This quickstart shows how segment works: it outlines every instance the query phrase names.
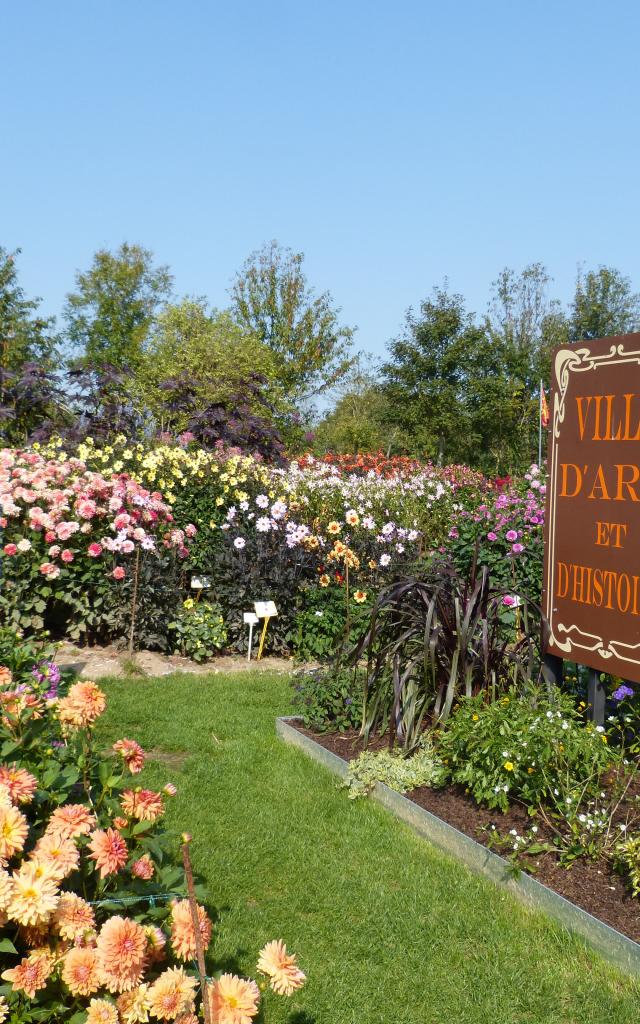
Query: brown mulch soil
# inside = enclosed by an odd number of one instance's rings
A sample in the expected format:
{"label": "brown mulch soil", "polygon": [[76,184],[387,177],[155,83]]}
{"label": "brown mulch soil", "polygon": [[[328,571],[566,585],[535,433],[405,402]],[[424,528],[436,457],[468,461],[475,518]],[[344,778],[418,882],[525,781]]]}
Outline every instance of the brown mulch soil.
{"label": "brown mulch soil", "polygon": [[[599,919],[636,941],[640,942],[640,901],[630,895],[621,876],[614,873],[606,863],[583,859],[574,862],[570,868],[561,867],[556,853],[544,853],[536,856],[521,858],[520,865],[539,881]],[[457,785],[437,790],[422,787],[407,793],[406,797],[485,846],[489,846],[489,835],[485,830],[493,826],[503,836],[515,828],[521,836],[533,823],[523,806],[515,805],[506,813],[481,807]],[[299,730],[347,762],[363,749],[356,730],[343,733],[318,734],[299,725]],[[537,837],[541,840],[551,840],[552,833],[541,821],[535,820],[540,829]],[[379,749],[386,746],[386,741],[377,739],[369,744],[369,749]]]}

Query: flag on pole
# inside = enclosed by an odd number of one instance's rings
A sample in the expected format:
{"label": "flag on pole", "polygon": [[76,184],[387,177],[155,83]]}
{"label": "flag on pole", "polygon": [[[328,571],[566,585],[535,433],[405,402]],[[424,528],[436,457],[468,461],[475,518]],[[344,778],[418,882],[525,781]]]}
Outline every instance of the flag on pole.
{"label": "flag on pole", "polygon": [[550,417],[549,409],[544,389],[541,381],[540,390],[540,420],[542,428],[547,428],[549,423]]}

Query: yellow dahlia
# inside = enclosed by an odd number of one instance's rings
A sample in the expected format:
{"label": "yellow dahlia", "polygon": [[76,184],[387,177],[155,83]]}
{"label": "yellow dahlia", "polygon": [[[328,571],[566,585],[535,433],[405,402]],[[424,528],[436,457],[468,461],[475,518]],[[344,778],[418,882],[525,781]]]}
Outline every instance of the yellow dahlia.
{"label": "yellow dahlia", "polygon": [[9,1013],[9,1007],[4,996],[0,996],[0,1024],[6,1021]]}
{"label": "yellow dahlia", "polygon": [[74,893],[68,892],[61,892],[59,902],[53,916],[53,924],[58,933],[62,938],[74,941],[81,938],[88,932],[95,928],[95,917],[91,906],[83,899]]}
{"label": "yellow dahlia", "polygon": [[5,864],[17,853],[23,849],[28,833],[28,827],[26,818],[18,809],[12,806],[0,806],[0,865]]}
{"label": "yellow dahlia", "polygon": [[97,830],[92,833],[90,842],[88,846],[90,858],[94,860],[102,878],[112,873],[116,873],[126,864],[128,857],[128,850],[126,842],[116,830],[110,828],[105,831]]}
{"label": "yellow dahlia", "polygon": [[64,838],[50,833],[43,836],[37,843],[32,855],[32,861],[46,868],[51,876],[57,880],[61,880],[71,873],[79,866],[79,852],[73,840]]}
{"label": "yellow dahlia", "polygon": [[122,1024],[147,1024],[149,1017],[150,1003],[148,993],[148,984],[142,984],[132,991],[121,995],[117,1000],[117,1008]]}
{"label": "yellow dahlia", "polygon": [[104,999],[92,999],[87,1008],[87,1015],[85,1024],[118,1024],[118,1015],[116,1007],[111,1003]]}
{"label": "yellow dahlia", "polygon": [[271,987],[277,994],[290,996],[293,991],[301,987],[306,979],[305,975],[297,966],[295,954],[288,954],[285,944],[279,939],[266,944],[259,954],[257,970],[269,977]]}
{"label": "yellow dahlia", "polygon": [[5,911],[10,901],[13,890],[13,883],[10,875],[7,871],[0,867],[0,912]]}
{"label": "yellow dahlia", "polygon": [[167,968],[150,987],[148,992],[151,1014],[161,1020],[175,1020],[179,1014],[192,1011],[196,986],[196,980],[185,973],[184,968]]}
{"label": "yellow dahlia", "polygon": [[225,973],[209,987],[209,998],[213,1024],[251,1024],[252,1018],[257,1015],[260,996],[258,986],[254,981],[242,979],[235,975]]}
{"label": "yellow dahlia", "polygon": [[3,971],[1,977],[12,984],[14,991],[18,992],[23,991],[30,999],[34,998],[37,991],[45,987],[54,965],[53,958],[47,952],[34,951],[20,961],[16,967]]}
{"label": "yellow dahlia", "polygon": [[88,947],[74,947],[65,954],[63,961],[62,978],[72,995],[90,996],[99,989],[101,984],[101,977],[98,958],[95,949]]}
{"label": "yellow dahlia", "polygon": [[13,803],[26,803],[30,802],[37,787],[37,780],[33,775],[24,769],[16,766],[11,767],[4,765],[0,767],[0,785],[6,786],[9,792],[10,797]]}
{"label": "yellow dahlia", "polygon": [[146,962],[147,937],[143,927],[131,919],[115,915],[106,921],[99,932],[96,945],[103,980],[109,992],[118,993],[129,991],[138,986],[141,982]]}
{"label": "yellow dahlia", "polygon": [[26,863],[17,871],[13,875],[13,890],[7,908],[9,918],[25,926],[37,926],[46,922],[57,906],[59,898],[59,893],[55,880],[41,871],[37,865]]}

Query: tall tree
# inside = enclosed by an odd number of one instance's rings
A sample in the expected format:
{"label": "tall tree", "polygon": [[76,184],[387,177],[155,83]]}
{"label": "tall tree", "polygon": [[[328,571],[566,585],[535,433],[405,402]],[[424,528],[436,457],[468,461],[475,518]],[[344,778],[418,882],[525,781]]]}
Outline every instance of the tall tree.
{"label": "tall tree", "polygon": [[390,454],[400,451],[409,443],[397,425],[391,424],[387,398],[380,387],[375,367],[366,364],[361,356],[338,388],[337,399],[333,408],[325,414],[314,432],[314,446],[316,450],[339,452],[373,452],[382,450]]}
{"label": "tall tree", "polygon": [[38,312],[40,300],[28,298],[18,280],[16,261],[19,249],[12,253],[0,246],[0,437],[4,443],[23,444],[44,421],[56,418],[61,408],[62,396],[55,368],[56,340],[53,318],[42,317]]}
{"label": "tall tree", "polygon": [[392,423],[413,440],[415,453],[450,461],[460,456],[461,442],[467,431],[464,395],[468,351],[482,332],[474,326],[472,318],[465,310],[462,296],[436,288],[431,299],[422,301],[418,315],[411,309],[407,312],[404,333],[389,344],[390,358],[382,367],[382,385]]}
{"label": "tall tree", "polygon": [[628,333],[640,329],[640,295],[633,292],[630,280],[613,267],[601,266],[597,270],[584,273],[580,271],[577,279],[575,293],[570,312],[570,340],[575,341]]}
{"label": "tall tree", "polygon": [[339,323],[340,310],[335,308],[329,291],[317,296],[308,284],[303,268],[304,255],[281,247],[275,240],[250,255],[234,281],[231,290],[234,312],[238,322],[272,350],[277,359],[279,380],[285,392],[292,400],[301,403],[332,386],[344,376],[352,362],[349,352],[354,330]]}
{"label": "tall tree", "polygon": [[67,324],[66,335],[84,365],[94,369],[105,367],[124,369],[136,367],[141,359],[143,347],[158,309],[171,293],[172,278],[167,267],[153,265],[153,254],[140,246],[123,243],[115,253],[104,249],[96,252],[89,271],[76,274],[76,290],[67,296],[63,314]]}
{"label": "tall tree", "polygon": [[[133,387],[142,402],[152,413],[160,430],[184,430],[189,419],[207,407],[237,393],[242,383],[256,374],[270,381],[271,398],[277,402],[277,365],[273,352],[237,323],[230,312],[210,309],[205,298],[186,298],[176,303],[168,304],[158,315],[152,328],[135,375]],[[165,381],[183,377],[189,380],[190,407],[177,409],[174,404],[168,405]]]}

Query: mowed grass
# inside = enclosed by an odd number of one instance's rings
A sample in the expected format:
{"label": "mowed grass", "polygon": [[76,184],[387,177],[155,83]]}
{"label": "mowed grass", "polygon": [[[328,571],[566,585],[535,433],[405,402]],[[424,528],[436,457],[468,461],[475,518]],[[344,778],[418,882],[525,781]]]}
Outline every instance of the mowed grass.
{"label": "mowed grass", "polygon": [[161,757],[146,766],[142,780],[152,786],[174,781],[179,795],[169,805],[168,820],[171,830],[192,832],[194,865],[207,886],[210,905],[218,914],[211,965],[253,975],[257,952],[265,941],[279,936],[298,953],[309,984],[290,1001],[270,994],[265,1001],[265,1022],[272,1024],[427,1024],[629,1024],[639,1018],[640,984],[616,972],[550,920],[524,910],[513,898],[444,857],[370,801],[349,801],[332,775],[275,737],[274,718],[289,711],[289,681],[281,675],[219,675],[109,681],[109,705],[102,731],[104,738],[133,737]]}

